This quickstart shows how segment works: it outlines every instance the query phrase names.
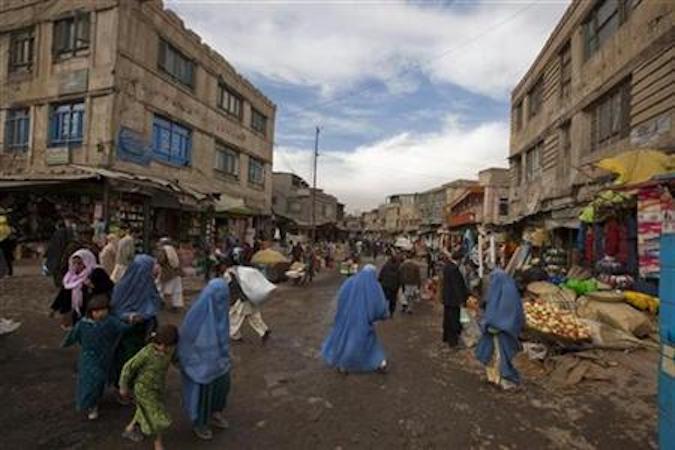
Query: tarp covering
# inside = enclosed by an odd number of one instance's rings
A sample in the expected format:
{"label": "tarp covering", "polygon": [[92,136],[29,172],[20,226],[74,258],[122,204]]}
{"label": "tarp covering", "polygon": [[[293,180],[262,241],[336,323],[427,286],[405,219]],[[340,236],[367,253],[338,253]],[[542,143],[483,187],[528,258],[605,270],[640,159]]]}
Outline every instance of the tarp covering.
{"label": "tarp covering", "polygon": [[616,156],[604,159],[595,164],[596,166],[619,175],[615,181],[616,185],[629,185],[641,183],[649,180],[656,176],[664,174],[675,170],[675,155],[668,155],[661,151],[650,149],[641,149],[624,152]]}

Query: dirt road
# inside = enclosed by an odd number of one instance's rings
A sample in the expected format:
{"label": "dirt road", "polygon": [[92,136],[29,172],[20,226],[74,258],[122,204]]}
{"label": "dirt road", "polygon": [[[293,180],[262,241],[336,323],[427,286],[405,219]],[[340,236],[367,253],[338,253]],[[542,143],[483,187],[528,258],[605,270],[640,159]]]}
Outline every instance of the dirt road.
{"label": "dirt road", "polygon": [[[322,273],[310,288],[283,286],[263,312],[274,333],[264,347],[248,328],[243,343],[233,345],[233,387],[227,412],[232,429],[216,433],[214,441],[206,443],[195,441],[180,408],[178,373],[172,368],[169,377],[169,403],[176,422],[166,438],[167,449],[542,449],[546,448],[573,449],[655,448],[655,393],[644,390],[638,379],[613,390],[588,383],[563,391],[527,379],[522,392],[506,394],[483,383],[481,373],[470,352],[451,353],[440,344],[440,311],[430,303],[419,305],[414,315],[399,317],[379,325],[379,332],[392,366],[388,375],[340,375],[324,366],[317,354],[331,322],[335,306],[334,297],[341,280],[336,273]],[[0,315],[20,319],[24,324],[16,334],[0,337],[0,426],[2,430],[0,449],[114,449],[151,448],[151,442],[135,445],[121,441],[120,432],[133,411],[106,398],[98,422],[89,422],[73,410],[76,350],[58,348],[63,334],[46,313],[53,290],[45,277],[26,275],[0,281]],[[180,322],[179,316],[162,316],[165,321]],[[193,291],[199,288],[199,280],[188,280]]]}

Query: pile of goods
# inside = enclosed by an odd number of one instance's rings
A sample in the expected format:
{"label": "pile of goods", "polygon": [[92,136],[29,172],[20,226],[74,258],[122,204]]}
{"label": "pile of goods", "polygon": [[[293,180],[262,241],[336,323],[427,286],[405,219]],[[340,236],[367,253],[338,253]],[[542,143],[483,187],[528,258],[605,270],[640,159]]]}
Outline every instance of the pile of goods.
{"label": "pile of goods", "polygon": [[543,256],[546,272],[552,277],[561,277],[565,276],[567,261],[567,254],[564,249],[550,248],[545,251]]}
{"label": "pile of goods", "polygon": [[591,340],[591,336],[590,331],[586,325],[582,323],[570,312],[559,308],[551,304],[532,302],[526,302],[524,305],[527,327],[533,330],[553,337],[575,342],[582,342]]}
{"label": "pile of goods", "polygon": [[659,299],[655,297],[640,292],[632,291],[624,291],[623,293],[625,302],[638,309],[642,311],[648,311],[652,314],[657,314],[659,307]]}

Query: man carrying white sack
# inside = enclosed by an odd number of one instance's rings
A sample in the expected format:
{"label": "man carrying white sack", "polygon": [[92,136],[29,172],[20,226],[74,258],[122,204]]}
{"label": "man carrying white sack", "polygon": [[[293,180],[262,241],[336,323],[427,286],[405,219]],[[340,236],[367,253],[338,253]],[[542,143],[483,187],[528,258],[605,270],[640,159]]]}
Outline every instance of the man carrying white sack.
{"label": "man carrying white sack", "polygon": [[165,301],[170,303],[172,312],[178,312],[184,307],[181,264],[176,250],[172,244],[170,238],[162,238],[159,242],[159,248],[157,257],[157,261],[160,266],[160,270],[158,286],[161,294],[163,295]]}
{"label": "man carrying white sack", "polygon": [[276,286],[268,281],[261,272],[254,268],[238,266],[232,266],[230,260],[225,266],[224,277],[229,283],[231,299],[236,299],[235,305],[230,308],[230,338],[234,341],[242,341],[241,329],[246,321],[260,337],[262,344],[266,342],[272,332],[262,318],[260,306],[269,296]]}

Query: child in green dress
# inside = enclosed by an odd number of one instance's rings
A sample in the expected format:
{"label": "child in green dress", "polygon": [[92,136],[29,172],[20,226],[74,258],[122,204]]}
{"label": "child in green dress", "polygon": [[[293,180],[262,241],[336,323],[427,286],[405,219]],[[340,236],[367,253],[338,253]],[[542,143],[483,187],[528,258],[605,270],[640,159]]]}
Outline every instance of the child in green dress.
{"label": "child in green dress", "polygon": [[67,335],[62,345],[66,347],[76,344],[80,344],[80,351],[78,365],[78,375],[76,393],[76,405],[78,411],[86,411],[89,419],[94,420],[98,418],[98,403],[104,392],[109,376],[116,346],[121,336],[128,326],[118,319],[108,314],[108,296],[101,294],[90,299],[87,305],[87,313]]}
{"label": "child in green dress", "polygon": [[154,450],[164,450],[161,434],[171,425],[171,420],[165,404],[166,376],[169,367],[172,361],[175,347],[178,341],[178,329],[172,325],[166,325],[159,328],[149,343],[125,364],[120,377],[120,393],[124,398],[128,398],[132,390],[136,405],[135,415],[123,433],[123,437],[139,443],[145,435],[154,437]]}

